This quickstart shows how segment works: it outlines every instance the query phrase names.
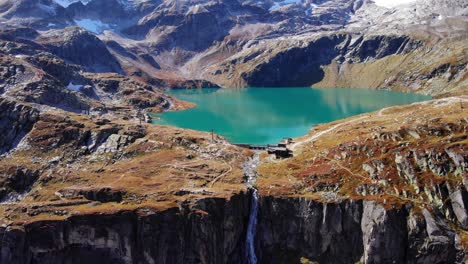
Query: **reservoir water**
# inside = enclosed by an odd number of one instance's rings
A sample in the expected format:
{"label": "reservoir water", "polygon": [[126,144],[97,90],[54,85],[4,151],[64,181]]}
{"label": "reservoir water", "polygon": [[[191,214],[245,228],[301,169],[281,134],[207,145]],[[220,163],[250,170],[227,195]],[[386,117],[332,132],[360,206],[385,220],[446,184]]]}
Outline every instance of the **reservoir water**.
{"label": "reservoir water", "polygon": [[384,91],[378,91],[363,89],[319,89],[307,87],[289,88],[253,88],[231,89],[182,89],[172,90],[168,93],[182,100],[188,101],[196,104],[196,107],[188,110],[156,114],[155,124],[169,125],[203,131],[212,131],[223,136],[233,143],[264,144],[275,144],[285,137],[296,137],[304,135],[315,125],[333,121],[362,113],[375,111],[390,106],[407,104],[431,99],[430,96]]}

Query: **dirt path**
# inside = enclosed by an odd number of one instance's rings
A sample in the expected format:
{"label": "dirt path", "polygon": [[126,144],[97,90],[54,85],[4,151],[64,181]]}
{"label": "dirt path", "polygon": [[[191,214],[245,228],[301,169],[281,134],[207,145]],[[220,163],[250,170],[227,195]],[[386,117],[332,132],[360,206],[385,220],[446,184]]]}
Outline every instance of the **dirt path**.
{"label": "dirt path", "polygon": [[306,139],[295,143],[291,145],[290,149],[293,151],[295,151],[299,146],[309,142],[311,142],[315,140],[321,136],[325,134],[329,133],[338,128],[344,125],[346,125],[350,123],[364,119],[369,117],[367,114],[366,116],[362,116],[358,118],[353,119],[343,123],[340,123],[331,127],[330,128],[319,132]]}
{"label": "dirt path", "polygon": [[221,179],[226,175],[230,173],[233,169],[233,167],[227,163],[225,161],[225,164],[229,166],[229,169],[223,173],[222,173],[214,179],[209,183],[209,187],[212,188],[215,183]]}

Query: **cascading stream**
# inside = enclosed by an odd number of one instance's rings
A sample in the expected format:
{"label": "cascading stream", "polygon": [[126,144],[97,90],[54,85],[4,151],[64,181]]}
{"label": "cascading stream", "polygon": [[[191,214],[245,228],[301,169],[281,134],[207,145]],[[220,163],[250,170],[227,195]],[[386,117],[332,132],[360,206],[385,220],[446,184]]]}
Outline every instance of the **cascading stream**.
{"label": "cascading stream", "polygon": [[255,237],[257,221],[258,209],[258,191],[255,186],[257,173],[256,171],[259,161],[259,154],[257,151],[254,156],[245,163],[244,168],[244,172],[247,177],[247,186],[252,192],[249,219],[247,228],[246,243],[246,257],[247,263],[252,264],[257,264],[257,259],[255,251]]}
{"label": "cascading stream", "polygon": [[251,208],[249,218],[248,226],[247,231],[246,244],[247,260],[249,264],[256,264],[257,262],[257,258],[255,252],[255,235],[257,222],[258,202],[258,191],[254,188],[253,188],[251,204]]}

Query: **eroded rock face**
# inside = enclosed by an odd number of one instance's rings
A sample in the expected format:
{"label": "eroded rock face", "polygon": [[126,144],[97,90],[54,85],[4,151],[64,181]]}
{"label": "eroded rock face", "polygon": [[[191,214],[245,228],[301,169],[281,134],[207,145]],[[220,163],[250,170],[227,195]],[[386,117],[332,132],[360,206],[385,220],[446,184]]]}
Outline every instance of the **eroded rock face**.
{"label": "eroded rock face", "polygon": [[29,189],[34,183],[38,179],[40,172],[39,170],[32,170],[21,166],[11,165],[7,170],[0,174],[0,200],[2,200],[6,197],[10,197],[12,200],[16,200],[14,197],[29,190]]}
{"label": "eroded rock face", "polygon": [[0,138],[0,155],[7,151],[16,146],[20,141],[32,128],[35,123],[39,117],[39,112],[33,108],[28,106],[10,101],[6,99],[0,98],[0,134],[2,135]]}
{"label": "eroded rock face", "polygon": [[65,221],[43,221],[25,225],[22,229],[10,228],[0,228],[0,233],[3,239],[0,255],[1,263],[149,263],[242,263],[244,254],[245,229],[248,216],[249,196],[244,194],[233,196],[230,201],[222,199],[207,199],[199,201],[191,209],[186,206],[159,211],[148,208],[108,215],[86,215],[71,217]]}
{"label": "eroded rock face", "polygon": [[262,197],[260,200],[258,226],[256,238],[256,246],[260,263],[284,263],[290,261],[298,261],[301,256],[324,263],[357,263],[363,254],[362,232],[360,226],[363,208],[362,202],[350,201],[334,204],[324,204],[301,198],[284,198]]}
{"label": "eroded rock face", "polygon": [[122,70],[118,62],[110,53],[104,43],[95,36],[87,31],[76,27],[71,27],[63,30],[50,32],[50,34],[42,36],[37,41],[49,48],[51,52],[71,63],[80,65],[92,72],[113,72],[122,73]]}
{"label": "eroded rock face", "polygon": [[310,86],[323,80],[325,76],[324,66],[336,62],[340,64],[345,63],[362,63],[374,61],[391,55],[406,54],[413,51],[422,45],[422,43],[407,36],[388,36],[384,35],[370,36],[354,36],[350,34],[337,34],[318,37],[314,39],[292,41],[286,46],[277,48],[280,52],[262,51],[253,54],[249,53],[221,65],[214,74],[231,75],[235,76],[235,72],[241,70],[239,80],[231,80],[235,83],[243,83],[247,86],[256,87],[277,87],[300,86]]}
{"label": "eroded rock face", "polygon": [[380,205],[373,202],[369,202],[365,201],[363,208],[363,214],[361,224],[363,235],[364,254],[362,259],[367,263],[402,263],[406,261],[405,256],[406,249],[408,244],[406,219],[407,215],[406,210],[386,210]]}
{"label": "eroded rock face", "polygon": [[426,210],[421,213],[416,213],[411,209],[402,208],[398,209],[386,209],[381,205],[372,201],[353,201],[347,200],[337,203],[325,204],[302,198],[284,198],[262,197],[260,204],[256,248],[260,263],[285,263],[289,261],[298,261],[301,256],[320,263],[355,263],[361,261],[368,263],[462,263],[468,252],[456,247],[455,231],[450,228],[446,219],[438,214],[430,213]]}
{"label": "eroded rock face", "polygon": [[[149,208],[110,214],[72,216],[62,221],[39,221],[19,227],[0,228],[0,234],[4,237],[0,255],[2,263],[94,263],[248,263],[244,257],[246,228],[249,212],[249,194],[234,195],[230,200],[210,198],[201,200],[190,208],[185,205],[175,208],[159,211]],[[274,263],[299,262],[301,257],[321,263],[355,263],[361,261],[368,263],[463,263],[467,253],[456,246],[455,233],[440,216],[425,211],[417,213],[411,209],[386,209],[375,202],[346,200],[338,203],[319,203],[305,198],[285,198],[261,197],[255,244],[258,263]]]}
{"label": "eroded rock face", "polygon": [[461,187],[460,189],[450,193],[450,198],[452,205],[453,210],[456,217],[458,221],[461,225],[463,228],[468,229],[468,193],[466,189],[466,188]]}

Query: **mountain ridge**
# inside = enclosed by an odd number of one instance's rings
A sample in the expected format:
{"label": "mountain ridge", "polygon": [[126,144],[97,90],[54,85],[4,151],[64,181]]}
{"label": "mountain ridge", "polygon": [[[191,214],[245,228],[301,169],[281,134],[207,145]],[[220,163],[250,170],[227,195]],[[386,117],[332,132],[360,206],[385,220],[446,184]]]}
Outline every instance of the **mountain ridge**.
{"label": "mountain ridge", "polygon": [[[135,76],[146,82],[165,83],[176,81],[203,80],[225,87],[267,86],[271,83],[251,83],[241,76],[248,75],[254,65],[239,64],[239,60],[250,61],[261,55],[265,61],[277,60],[276,55],[289,52],[290,47],[312,44],[317,38],[343,34],[351,35],[351,41],[376,38],[406,38],[413,43],[420,42],[424,48],[435,50],[427,60],[433,62],[426,71],[412,73],[420,83],[416,89],[403,77],[404,71],[396,72],[394,81],[384,81],[374,84],[363,82],[364,88],[394,89],[434,95],[457,94],[466,87],[466,48],[467,4],[462,1],[442,1],[420,0],[406,5],[393,8],[379,7],[369,0],[343,0],[282,2],[264,1],[120,1],[69,1],[62,6],[53,1],[23,0],[15,3],[5,0],[0,5],[0,21],[10,26],[32,26],[44,35],[59,34],[64,27],[77,25],[83,27],[97,36],[120,64],[123,72],[114,67],[111,71]],[[358,61],[345,61],[340,57],[331,58],[316,66],[325,69],[325,73],[320,73],[307,82],[297,83],[303,86],[327,87],[334,84],[330,79],[339,78],[331,69],[337,65],[341,68],[350,66],[373,68],[367,65],[366,57],[373,57],[374,49],[385,49],[385,46],[369,47]],[[460,80],[452,86],[451,80],[445,80],[440,76],[429,76],[432,71],[436,71],[444,62],[454,57],[458,58],[450,64],[450,71],[456,70]],[[21,6],[30,6],[36,4],[51,7],[54,12],[38,12],[33,18],[14,17],[15,12],[24,17]],[[397,51],[388,50],[372,60],[379,61],[383,67],[393,55],[400,55]],[[224,67],[228,67],[237,74],[217,74]],[[446,92],[440,89],[441,84],[453,87]],[[451,45],[443,45],[448,42],[457,42],[460,47],[456,48]],[[433,54],[444,48],[450,49],[444,54]],[[354,81],[349,77],[335,85]],[[390,63],[387,67],[395,71],[397,64]],[[317,73],[304,71],[302,78]],[[280,76],[286,75],[280,67]],[[278,82],[272,86],[286,85]],[[305,68],[310,67],[305,64],[299,66]],[[106,15],[111,11],[113,15]]]}
{"label": "mountain ridge", "polygon": [[[468,205],[467,30],[467,3],[463,0],[422,0],[393,8],[379,7],[369,0],[85,0],[0,0],[0,135],[0,247],[0,262],[16,264],[43,263],[49,264],[70,263],[252,263],[255,254],[258,263],[454,263],[468,262]],[[264,152],[257,153],[233,144],[215,134],[172,127],[149,124],[156,113],[194,107],[163,92],[170,88],[273,86],[303,86],[383,89],[428,94],[439,98],[409,105],[386,108],[379,111],[315,126],[308,134],[287,145],[294,156],[280,160]],[[359,96],[345,100],[362,100]]]}

